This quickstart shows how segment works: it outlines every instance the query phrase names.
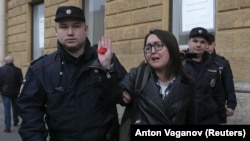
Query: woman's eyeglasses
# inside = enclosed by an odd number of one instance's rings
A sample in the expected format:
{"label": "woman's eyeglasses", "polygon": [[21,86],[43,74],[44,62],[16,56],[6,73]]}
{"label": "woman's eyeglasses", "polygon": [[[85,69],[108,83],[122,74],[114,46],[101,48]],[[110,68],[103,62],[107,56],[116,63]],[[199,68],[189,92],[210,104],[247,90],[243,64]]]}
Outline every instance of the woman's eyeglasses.
{"label": "woman's eyeglasses", "polygon": [[164,43],[160,42],[156,42],[152,44],[148,44],[143,48],[145,53],[147,54],[152,52],[152,47],[154,47],[155,51],[159,51],[162,50],[162,49],[164,45]]}

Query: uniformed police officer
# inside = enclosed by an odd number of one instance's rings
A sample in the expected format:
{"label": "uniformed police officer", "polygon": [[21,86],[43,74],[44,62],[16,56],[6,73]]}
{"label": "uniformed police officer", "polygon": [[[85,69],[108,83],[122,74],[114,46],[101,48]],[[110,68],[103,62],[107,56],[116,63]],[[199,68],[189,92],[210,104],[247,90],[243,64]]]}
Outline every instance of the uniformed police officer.
{"label": "uniformed police officer", "polygon": [[205,48],[208,44],[208,37],[207,33],[208,33],[206,29],[202,27],[196,27],[191,30],[189,35],[188,46],[188,53],[197,53],[196,58],[185,58],[184,68],[185,72],[189,74],[196,82],[196,95],[195,93],[196,98],[197,116],[197,120],[198,124],[214,124],[212,125],[220,124],[220,119],[225,108],[223,104],[223,95],[219,95],[217,94],[221,89],[219,74],[218,70],[218,66],[213,60],[210,54],[205,51]]}
{"label": "uniformed police officer", "polygon": [[225,58],[224,57],[217,54],[215,48],[216,46],[214,34],[208,33],[209,38],[209,42],[207,47],[206,50],[208,52],[212,55],[215,60],[219,65],[219,69],[222,82],[223,85],[222,85],[224,89],[223,90],[221,93],[223,93],[224,91],[226,98],[225,96],[226,111],[221,120],[222,123],[226,123],[227,121],[227,116],[232,116],[234,115],[234,111],[237,105],[237,101],[236,97],[234,84],[233,79],[233,75],[231,67],[229,61]]}
{"label": "uniformed police officer", "polygon": [[111,40],[109,36],[103,36],[98,45],[98,55],[96,48],[92,47],[87,37],[88,31],[88,26],[86,25],[83,10],[74,6],[62,6],[57,9],[55,20],[55,28],[57,39],[57,50],[50,54],[42,57],[31,64],[25,77],[26,81],[22,91],[18,100],[18,105],[20,109],[20,115],[22,119],[22,123],[19,132],[23,141],[45,141],[48,135],[50,141],[118,141],[118,115],[116,105],[122,97],[113,92],[119,81],[124,76],[126,72],[112,52],[111,47]]}

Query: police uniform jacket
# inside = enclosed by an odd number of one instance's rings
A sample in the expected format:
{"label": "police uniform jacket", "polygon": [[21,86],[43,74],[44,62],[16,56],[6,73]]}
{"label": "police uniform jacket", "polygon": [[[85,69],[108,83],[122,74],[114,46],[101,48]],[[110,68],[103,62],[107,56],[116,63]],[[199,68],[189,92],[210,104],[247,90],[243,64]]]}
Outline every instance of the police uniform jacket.
{"label": "police uniform jacket", "polygon": [[[213,54],[212,52],[213,59],[218,63],[219,67],[220,78],[221,78],[223,89],[221,92],[221,93],[225,93],[225,102],[226,106],[232,109],[235,109],[237,105],[237,102],[236,97],[234,84],[233,79],[233,75],[229,61],[227,60],[223,57],[219,55],[214,52]],[[226,116],[226,110],[221,122],[224,123],[228,122],[227,121]]]}
{"label": "police uniform jacket", "polygon": [[[132,124],[147,125],[173,125],[196,124],[195,104],[194,99],[195,89],[192,81],[188,82],[184,82],[180,76],[176,76],[175,80],[169,84],[169,91],[168,95],[163,98],[160,93],[160,88],[157,84],[157,80],[156,76],[152,71],[140,94],[136,94],[135,85],[136,74],[138,73],[138,68],[133,68],[128,75],[126,75],[120,85],[122,88],[130,93],[132,97],[132,103],[135,111],[131,114]],[[131,106],[130,104],[126,106]]]}
{"label": "police uniform jacket", "polygon": [[196,62],[191,59],[186,59],[184,66],[184,68],[185,72],[191,76],[195,80],[196,84],[196,91],[195,95],[196,99],[197,118],[198,124],[219,124],[220,122],[221,117],[223,116],[225,107],[224,106],[224,97],[223,93],[219,94],[222,90],[222,87],[219,75],[218,64],[211,58],[213,57],[206,52],[205,51],[202,58],[202,62]]}
{"label": "police uniform jacket", "polygon": [[[113,68],[109,71],[102,69],[98,63],[96,49],[91,47],[88,38],[86,42],[84,54],[78,58],[73,57],[65,51],[60,43],[58,43],[58,51],[42,57],[31,64],[25,77],[26,81],[21,94],[18,100],[18,105],[20,109],[20,115],[23,120],[19,132],[23,140],[28,141],[45,141],[48,132],[49,133],[50,141],[116,141],[118,134],[118,116],[116,107],[116,103],[120,101],[121,95],[110,93],[112,89],[125,74],[124,68],[115,59],[113,62]],[[43,121],[45,116],[46,125],[44,121]]]}

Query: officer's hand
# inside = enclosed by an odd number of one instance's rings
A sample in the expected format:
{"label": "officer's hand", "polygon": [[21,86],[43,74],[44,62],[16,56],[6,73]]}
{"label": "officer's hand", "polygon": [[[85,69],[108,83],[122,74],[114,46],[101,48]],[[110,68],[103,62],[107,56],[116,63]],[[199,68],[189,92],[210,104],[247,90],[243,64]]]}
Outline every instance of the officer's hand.
{"label": "officer's hand", "polygon": [[233,116],[234,114],[234,110],[228,107],[226,109],[226,115],[229,116]]}

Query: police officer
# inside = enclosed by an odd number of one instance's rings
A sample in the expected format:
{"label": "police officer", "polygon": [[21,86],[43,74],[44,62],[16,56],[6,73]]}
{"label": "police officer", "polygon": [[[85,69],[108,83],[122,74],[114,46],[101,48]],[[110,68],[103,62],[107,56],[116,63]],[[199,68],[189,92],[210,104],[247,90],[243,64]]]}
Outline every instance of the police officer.
{"label": "police officer", "polygon": [[209,42],[207,47],[206,50],[208,52],[212,55],[215,60],[219,65],[219,70],[221,78],[223,88],[224,88],[222,92],[221,93],[225,92],[225,97],[226,111],[221,120],[222,123],[226,123],[227,121],[227,116],[232,116],[234,115],[234,111],[237,105],[237,101],[236,97],[234,84],[233,79],[233,75],[230,64],[228,60],[222,56],[218,55],[215,50],[216,44],[214,35],[210,33],[208,33],[209,38]]}
{"label": "police officer", "polygon": [[62,6],[57,9],[55,20],[55,30],[57,38],[57,50],[50,54],[44,56],[31,63],[25,77],[26,81],[24,85],[18,101],[18,105],[20,109],[20,115],[22,119],[22,123],[19,132],[23,141],[45,141],[49,135],[49,141],[118,141],[118,115],[116,105],[121,100],[121,95],[112,92],[126,73],[125,69],[121,65],[112,52],[111,44],[111,40],[109,36],[103,36],[98,43],[98,51],[92,47],[88,38],[87,39],[88,27],[85,21],[85,17],[82,9],[74,6]]}
{"label": "police officer", "polygon": [[184,68],[185,72],[189,74],[196,82],[196,90],[195,94],[196,100],[197,120],[198,124],[211,124],[215,125],[220,124],[220,119],[222,115],[223,109],[225,109],[223,102],[223,95],[219,95],[217,94],[221,89],[220,79],[219,75],[218,66],[213,60],[210,54],[205,51],[205,48],[208,44],[208,33],[206,29],[202,27],[195,27],[190,31],[188,43],[188,53],[197,53],[196,58],[185,58]]}

